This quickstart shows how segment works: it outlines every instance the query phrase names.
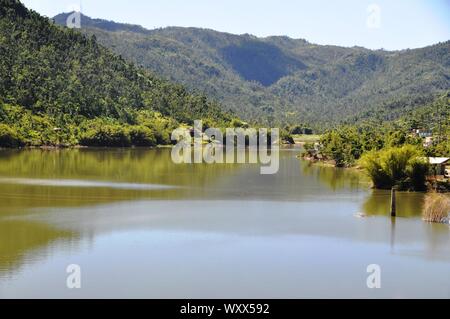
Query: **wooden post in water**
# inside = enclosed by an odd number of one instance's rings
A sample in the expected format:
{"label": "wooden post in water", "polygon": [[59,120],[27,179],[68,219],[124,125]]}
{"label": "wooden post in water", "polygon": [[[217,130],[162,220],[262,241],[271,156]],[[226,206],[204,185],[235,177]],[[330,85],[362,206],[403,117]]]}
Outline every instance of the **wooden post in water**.
{"label": "wooden post in water", "polygon": [[396,217],[396,189],[394,186],[391,190],[391,217]]}

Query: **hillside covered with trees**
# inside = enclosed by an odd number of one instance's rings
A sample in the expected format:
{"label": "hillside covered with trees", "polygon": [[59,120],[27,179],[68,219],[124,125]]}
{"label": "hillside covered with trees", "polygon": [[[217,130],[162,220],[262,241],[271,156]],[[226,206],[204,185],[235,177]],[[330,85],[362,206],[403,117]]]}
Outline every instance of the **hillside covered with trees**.
{"label": "hillside covered with trees", "polygon": [[132,64],[98,43],[95,36],[87,36],[77,31],[55,25],[48,19],[28,9],[17,0],[0,0],[0,146],[78,144],[100,146],[147,146],[170,143],[170,132],[180,124],[190,125],[196,119],[202,119],[211,125],[227,126],[235,118],[216,103],[208,99],[202,94],[192,94],[180,84],[174,84]]}
{"label": "hillside covered with trees", "polygon": [[[203,29],[173,27],[161,29],[147,30],[139,26],[118,23],[82,16],[81,25],[85,33],[96,36],[99,42],[131,61],[166,78],[188,86],[192,90],[201,91],[228,106],[244,119],[257,119],[261,122],[276,125],[301,125],[312,126],[317,131],[330,125],[351,124],[365,119],[392,120],[399,118],[404,113],[431,102],[435,97],[450,88],[450,41],[419,49],[390,52],[382,50],[374,51],[359,47],[348,48],[344,47],[316,45],[301,39],[293,39],[286,37],[274,37],[260,38],[250,35],[236,35]],[[55,23],[65,25],[69,14],[61,14],[54,18]]]}
{"label": "hillside covered with trees", "polygon": [[[310,144],[305,146],[311,156],[318,152],[327,159],[334,161],[337,166],[352,166],[361,158],[363,154],[372,151],[376,151],[386,148],[407,145],[417,146],[424,156],[450,156],[450,91],[435,99],[433,102],[422,106],[413,111],[407,112],[398,120],[380,123],[376,120],[372,120],[362,121],[353,125],[343,125],[337,128],[327,130],[322,136],[319,145],[319,149],[314,149],[314,145]],[[434,143],[426,147],[423,146],[425,140],[417,134],[417,130],[424,132],[429,132],[433,137]]]}
{"label": "hillside covered with trees", "polygon": [[[352,125],[344,125],[334,129],[330,129],[325,132],[318,143],[305,143],[304,157],[314,160],[321,160],[332,161],[337,167],[346,167],[358,165],[367,170],[376,188],[390,188],[397,185],[400,189],[419,190],[425,190],[425,177],[429,172],[428,162],[424,158],[431,157],[450,157],[450,92],[447,92],[430,103],[405,114],[398,120],[385,122],[381,124],[375,120],[368,120]],[[429,138],[429,142],[423,137],[424,132]],[[448,182],[445,187],[449,187]]]}

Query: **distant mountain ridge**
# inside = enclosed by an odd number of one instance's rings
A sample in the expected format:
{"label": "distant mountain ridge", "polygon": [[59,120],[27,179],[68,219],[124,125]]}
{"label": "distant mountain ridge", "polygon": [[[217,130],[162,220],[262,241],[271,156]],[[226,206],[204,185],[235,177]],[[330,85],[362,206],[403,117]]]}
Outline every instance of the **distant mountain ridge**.
{"label": "distant mountain ridge", "polygon": [[[109,31],[124,31],[140,33],[148,33],[148,30],[138,25],[123,23],[117,23],[113,21],[110,21],[102,19],[93,19],[80,13],[80,22],[83,27],[96,28],[103,29]],[[67,20],[74,12],[70,12],[68,13],[63,13],[58,15],[53,18],[56,24],[61,25],[67,25]]]}
{"label": "distant mountain ridge", "polygon": [[[97,40],[125,58],[154,72],[163,77],[183,84],[194,90],[201,91],[218,100],[245,118],[271,123],[284,124],[304,122],[314,124],[318,127],[346,122],[354,122],[364,118],[395,119],[406,111],[431,101],[434,97],[450,88],[450,41],[419,49],[396,51],[371,50],[359,47],[348,48],[344,47],[316,45],[305,40],[279,36],[260,38],[249,35],[235,35],[206,29],[171,27],[162,29],[148,30],[138,26],[90,18],[83,15],[81,23],[84,32],[96,36]],[[63,26],[69,13],[55,16],[54,22]]]}

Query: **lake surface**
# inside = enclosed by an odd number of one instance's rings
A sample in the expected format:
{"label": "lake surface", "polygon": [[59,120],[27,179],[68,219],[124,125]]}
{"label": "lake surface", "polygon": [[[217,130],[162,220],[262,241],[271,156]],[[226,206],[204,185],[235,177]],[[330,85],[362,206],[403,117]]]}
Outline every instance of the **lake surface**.
{"label": "lake surface", "polygon": [[[46,150],[0,151],[0,298],[314,298],[350,297],[377,298],[450,297],[450,229],[448,225],[423,223],[420,218],[423,194],[401,192],[398,197],[399,217],[393,220],[389,217],[389,192],[371,190],[369,181],[361,172],[314,165],[297,159],[298,149],[282,150],[280,156],[280,171],[275,175],[260,175],[260,166],[252,164],[178,165],[172,163],[169,149],[80,149],[76,150]],[[81,266],[81,289],[68,289],[66,267],[72,264]],[[381,267],[381,289],[367,288],[367,265],[376,264]]]}

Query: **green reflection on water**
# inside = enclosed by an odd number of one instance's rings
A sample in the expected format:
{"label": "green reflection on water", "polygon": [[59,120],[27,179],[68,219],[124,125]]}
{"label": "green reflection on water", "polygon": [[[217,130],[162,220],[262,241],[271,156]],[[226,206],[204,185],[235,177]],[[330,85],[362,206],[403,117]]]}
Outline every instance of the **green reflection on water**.
{"label": "green reflection on water", "polygon": [[[202,200],[221,199],[290,201],[303,202],[321,202],[331,200],[329,196],[340,195],[368,195],[366,201],[362,204],[364,212],[370,215],[387,215],[389,204],[389,192],[368,192],[369,184],[368,179],[359,171],[312,165],[308,162],[295,159],[296,152],[282,151],[280,155],[280,172],[272,176],[260,176],[260,165],[256,164],[179,165],[172,163],[169,149],[80,149],[76,150],[25,150],[21,151],[9,150],[0,150],[0,270],[9,271],[19,268],[25,255],[32,253],[36,254],[57,243],[72,243],[80,241],[82,234],[72,230],[61,229],[33,219],[34,215],[45,214],[51,209],[58,211],[71,207],[85,208],[89,218],[89,207],[118,202],[159,199],[168,200],[178,200],[191,199]],[[417,216],[420,212],[423,194],[409,194],[399,193],[399,216]],[[173,189],[150,189],[117,188],[104,186],[96,187],[76,186],[77,181],[148,184],[178,186]],[[67,180],[75,182],[71,187],[31,184],[24,183],[24,179],[52,181]],[[343,199],[341,205],[348,205]],[[133,212],[125,212],[132,216]],[[350,215],[357,212],[349,211]]]}
{"label": "green reflection on water", "polygon": [[62,240],[65,241],[73,241],[79,238],[77,234],[71,231],[57,229],[37,222],[10,220],[2,220],[0,223],[0,272],[7,272],[13,269],[19,268],[23,262],[23,258],[29,251],[33,251],[50,246],[53,242]]}
{"label": "green reflection on water", "polygon": [[[397,217],[417,217],[421,216],[425,193],[401,192],[397,192],[396,198],[397,206]],[[371,194],[363,204],[363,210],[366,214],[371,215],[383,215],[387,216],[390,214],[391,196],[391,192],[382,190],[373,190]]]}
{"label": "green reflection on water", "polygon": [[[237,169],[239,165],[226,164],[214,166],[205,164],[197,165],[175,165],[170,158],[170,150],[164,149],[89,149],[67,150],[36,150],[23,151],[9,150],[0,151],[0,217],[28,213],[27,209],[42,207],[75,207],[146,198],[165,199],[174,199],[182,197],[199,196],[203,194],[202,187],[211,183],[224,174]],[[143,190],[110,187],[86,187],[81,184],[77,186],[77,181],[101,182],[116,183],[129,183],[149,185],[156,184],[156,190]],[[66,180],[74,183],[73,187],[63,187],[44,185],[31,185],[27,183],[27,178],[31,183],[39,180],[50,181]],[[180,187],[172,189],[158,189],[158,185],[170,185]]]}
{"label": "green reflection on water", "polygon": [[301,161],[302,168],[303,174],[313,176],[322,183],[330,188],[335,191],[346,188],[355,189],[360,189],[363,187],[367,188],[370,184],[369,178],[359,170],[353,169],[336,168],[320,164],[312,163],[308,161]]}

